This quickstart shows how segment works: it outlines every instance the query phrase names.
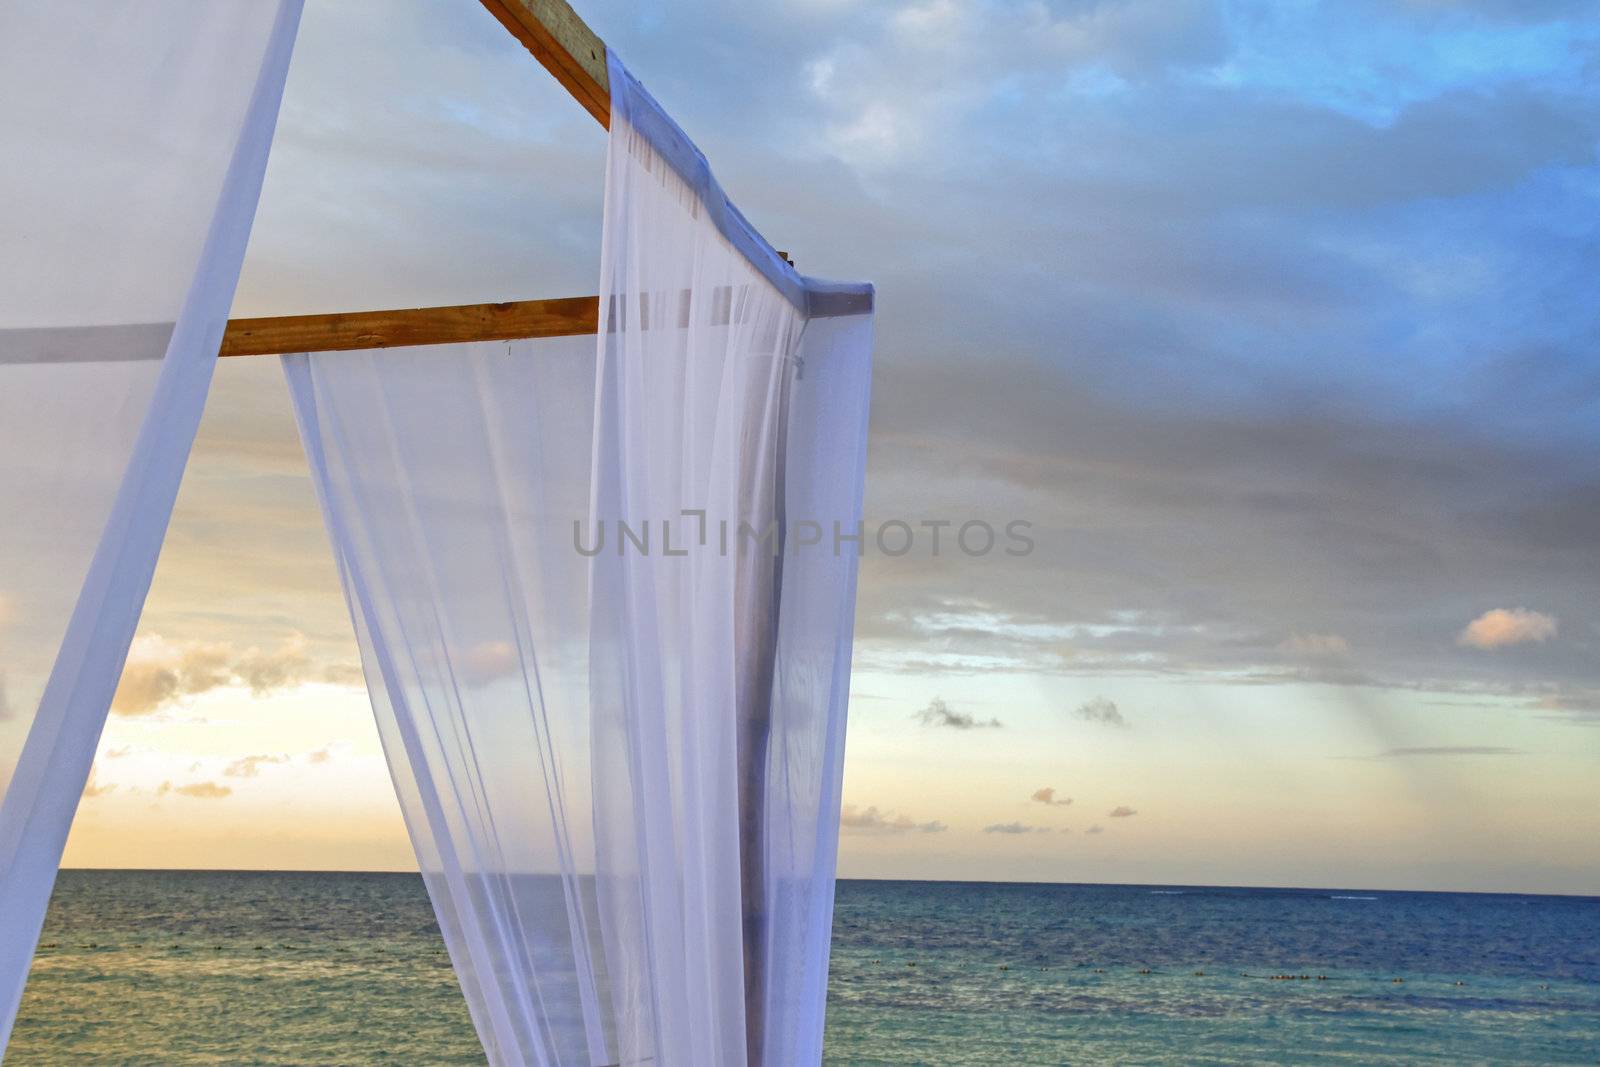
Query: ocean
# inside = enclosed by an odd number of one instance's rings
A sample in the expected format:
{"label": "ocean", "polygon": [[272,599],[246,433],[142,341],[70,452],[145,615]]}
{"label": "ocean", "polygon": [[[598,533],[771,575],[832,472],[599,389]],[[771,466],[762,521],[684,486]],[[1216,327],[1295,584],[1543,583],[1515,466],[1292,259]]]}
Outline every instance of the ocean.
{"label": "ocean", "polygon": [[[825,1062],[838,1065],[1251,1064],[1600,1064],[1600,898],[1314,890],[844,881],[838,887]],[[70,871],[60,875],[6,1064],[450,1064],[483,1062],[419,877],[396,874]]]}

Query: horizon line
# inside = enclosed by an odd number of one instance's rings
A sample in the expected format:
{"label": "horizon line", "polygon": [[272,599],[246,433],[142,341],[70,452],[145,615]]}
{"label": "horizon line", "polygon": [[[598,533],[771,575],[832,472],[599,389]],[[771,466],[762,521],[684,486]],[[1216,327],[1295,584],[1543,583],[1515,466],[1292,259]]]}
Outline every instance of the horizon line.
{"label": "horizon line", "polygon": [[[1344,886],[1186,882],[1120,882],[918,878],[864,877],[837,877],[836,882],[881,882],[938,885],[1031,886],[1095,888],[1137,888],[1191,890],[1238,890],[1319,893],[1408,894],[1539,897],[1600,902],[1600,887],[1589,893],[1507,890],[1461,889],[1409,889]],[[418,869],[369,868],[228,868],[63,866],[58,871],[126,873],[262,874],[399,875],[424,876]]]}

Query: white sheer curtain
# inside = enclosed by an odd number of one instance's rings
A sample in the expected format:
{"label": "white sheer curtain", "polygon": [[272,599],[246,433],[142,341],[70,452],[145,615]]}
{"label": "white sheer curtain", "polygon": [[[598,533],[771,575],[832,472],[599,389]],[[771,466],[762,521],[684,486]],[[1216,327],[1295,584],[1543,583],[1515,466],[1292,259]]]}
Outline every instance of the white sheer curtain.
{"label": "white sheer curtain", "polygon": [[[592,692],[599,900],[622,1062],[780,1065],[819,1059],[857,542],[834,552],[835,525],[851,536],[859,519],[870,351],[870,287],[823,286],[796,275],[723,195],[702,155],[612,55],[610,140],[600,298],[602,311],[596,438],[595,516],[615,531],[670,524],[685,555],[609,551],[594,558]],[[812,312],[856,310],[844,318]]]}
{"label": "white sheer curtain", "polygon": [[420,862],[480,1037],[495,1064],[786,1065],[820,1060],[858,540],[871,350],[871,287],[827,285],[797,276],[728,202],[694,147],[612,56],[612,107],[598,337],[287,357],[290,389],[357,630],[378,722]]}
{"label": "white sheer curtain", "polygon": [[354,620],[380,732],[413,844],[479,1035],[493,1064],[608,1064],[603,978],[597,977],[592,915],[594,854],[590,830],[586,560],[573,548],[573,523],[588,514],[594,380],[594,338],[574,338],[285,357],[285,366],[303,440]]}
{"label": "white sheer curtain", "polygon": [[147,0],[73,5],[36,0],[0,5],[0,143],[8,149],[0,180],[0,638],[0,1051],[11,1029],[65,839],[143,602],[205,397],[256,205],[300,9],[300,0]]}

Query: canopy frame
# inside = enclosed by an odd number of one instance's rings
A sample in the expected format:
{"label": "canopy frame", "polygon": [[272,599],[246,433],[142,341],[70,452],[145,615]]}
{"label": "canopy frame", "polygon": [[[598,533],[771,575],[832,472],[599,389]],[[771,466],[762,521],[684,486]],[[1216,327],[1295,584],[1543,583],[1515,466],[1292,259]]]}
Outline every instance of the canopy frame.
{"label": "canopy frame", "polygon": [[[307,351],[341,351],[499,340],[512,340],[593,334],[598,330],[598,297],[591,296],[405,309],[230,319],[219,352],[220,357],[280,354]],[[565,0],[480,0],[482,6],[505,27],[603,128],[610,129],[610,95],[605,44]],[[848,314],[860,309],[848,301],[835,308],[820,305],[812,314]],[[787,252],[778,254],[792,264]]]}

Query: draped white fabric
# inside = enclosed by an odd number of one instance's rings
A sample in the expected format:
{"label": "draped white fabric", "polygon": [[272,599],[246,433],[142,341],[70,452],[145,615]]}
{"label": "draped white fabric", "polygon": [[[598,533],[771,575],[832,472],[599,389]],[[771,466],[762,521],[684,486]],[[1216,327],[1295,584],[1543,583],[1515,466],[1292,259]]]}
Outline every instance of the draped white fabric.
{"label": "draped white fabric", "polygon": [[[819,1059],[857,541],[834,553],[834,524],[851,534],[859,517],[870,350],[870,315],[811,318],[814,297],[853,297],[870,308],[870,288],[818,286],[795,274],[727,201],[700,153],[613,56],[609,58],[612,108],[600,298],[601,314],[594,514],[616,534],[656,524],[662,542],[652,554],[614,550],[594,557],[592,691],[599,903],[622,1062],[779,1065]],[[685,557],[666,553],[669,521]],[[826,535],[807,547],[801,526]]]}
{"label": "draped white fabric", "polygon": [[498,1064],[608,1064],[592,929],[593,866],[588,763],[587,567],[572,545],[572,523],[588,514],[595,340],[574,338],[285,357],[285,366],[304,444],[355,624],[382,741],[420,864],[473,1018],[491,1062]]}
{"label": "draped white fabric", "polygon": [[163,0],[70,4],[36,1],[0,5],[0,144],[29,146],[8,154],[0,173],[0,495],[0,812],[0,1051],[10,1032],[63,846],[143,602],[205,397],[252,222],[299,15],[301,0]]}
{"label": "draped white fabric", "polygon": [[305,445],[351,607],[383,740],[420,862],[478,1031],[494,1064],[782,1065],[820,1060],[856,566],[871,348],[871,288],[817,284],[794,273],[726,200],[699,153],[614,59],[599,337],[288,357],[285,364]]}

